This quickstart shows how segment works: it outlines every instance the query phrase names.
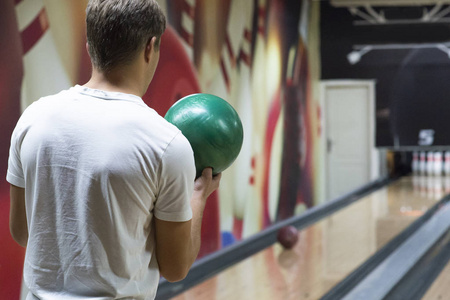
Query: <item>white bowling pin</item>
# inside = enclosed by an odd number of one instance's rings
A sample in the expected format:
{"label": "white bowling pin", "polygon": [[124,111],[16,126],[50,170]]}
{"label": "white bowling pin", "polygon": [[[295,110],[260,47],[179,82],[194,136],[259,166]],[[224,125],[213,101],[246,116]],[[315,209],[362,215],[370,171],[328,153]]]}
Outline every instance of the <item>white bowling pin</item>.
{"label": "white bowling pin", "polygon": [[445,153],[444,162],[444,172],[446,176],[450,175],[450,151],[446,151]]}
{"label": "white bowling pin", "polygon": [[427,175],[432,175],[434,170],[434,153],[432,152],[428,152],[427,155],[426,167],[426,171]]}
{"label": "white bowling pin", "polygon": [[433,156],[434,156],[434,175],[440,176],[442,173],[443,167],[442,152],[436,151],[438,152],[435,152]]}
{"label": "white bowling pin", "polygon": [[413,152],[412,167],[411,165],[412,169],[412,172],[415,174],[419,173],[419,153],[417,152]]}
{"label": "white bowling pin", "polygon": [[420,152],[420,159],[419,170],[422,175],[424,175],[426,172],[426,152]]}

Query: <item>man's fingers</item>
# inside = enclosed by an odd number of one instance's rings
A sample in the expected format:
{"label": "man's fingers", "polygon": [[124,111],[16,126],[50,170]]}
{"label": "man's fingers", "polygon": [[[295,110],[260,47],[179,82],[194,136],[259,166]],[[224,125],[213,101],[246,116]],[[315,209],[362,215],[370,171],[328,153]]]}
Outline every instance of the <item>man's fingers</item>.
{"label": "man's fingers", "polygon": [[211,177],[212,177],[212,168],[208,167],[204,169],[203,168],[202,175],[202,176]]}

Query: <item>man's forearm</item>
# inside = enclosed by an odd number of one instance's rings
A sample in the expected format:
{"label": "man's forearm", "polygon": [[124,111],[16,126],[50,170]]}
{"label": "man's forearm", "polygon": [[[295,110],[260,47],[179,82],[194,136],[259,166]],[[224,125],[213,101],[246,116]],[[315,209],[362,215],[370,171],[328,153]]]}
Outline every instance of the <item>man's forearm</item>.
{"label": "man's forearm", "polygon": [[27,247],[28,235],[28,230],[26,214],[25,195],[25,189],[10,184],[10,218],[9,223],[11,235],[16,242],[23,247]]}
{"label": "man's forearm", "polygon": [[191,251],[190,251],[192,260],[191,263],[194,263],[198,255],[200,249],[201,243],[201,231],[203,215],[207,199],[214,191],[218,189],[221,177],[221,174],[219,174],[212,176],[212,168],[205,168],[202,173],[202,176],[198,178],[195,182],[194,191],[192,195],[191,202],[191,207],[193,212],[193,216],[191,222]]}
{"label": "man's forearm", "polygon": [[191,225],[191,255],[192,259],[191,264],[195,261],[198,255],[200,249],[201,243],[201,229],[204,209],[205,207],[206,201],[199,196],[194,195],[191,201],[191,205],[193,214]]}

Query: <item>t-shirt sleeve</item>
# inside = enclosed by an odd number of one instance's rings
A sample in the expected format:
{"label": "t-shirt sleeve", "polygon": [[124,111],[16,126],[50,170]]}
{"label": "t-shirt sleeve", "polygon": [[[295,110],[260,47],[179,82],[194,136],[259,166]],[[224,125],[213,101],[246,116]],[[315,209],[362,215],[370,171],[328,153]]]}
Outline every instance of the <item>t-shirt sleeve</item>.
{"label": "t-shirt sleeve", "polygon": [[162,157],[161,166],[161,173],[159,189],[159,194],[156,201],[154,213],[156,218],[166,221],[179,222],[189,221],[192,217],[192,210],[190,204],[191,197],[193,192],[195,176],[195,165],[193,151],[187,139],[179,132],[167,147]]}
{"label": "t-shirt sleeve", "polygon": [[6,179],[10,184],[23,188],[25,188],[25,183],[23,170],[20,155],[21,136],[22,136],[19,124],[18,124],[12,133],[10,149],[9,152],[8,167]]}

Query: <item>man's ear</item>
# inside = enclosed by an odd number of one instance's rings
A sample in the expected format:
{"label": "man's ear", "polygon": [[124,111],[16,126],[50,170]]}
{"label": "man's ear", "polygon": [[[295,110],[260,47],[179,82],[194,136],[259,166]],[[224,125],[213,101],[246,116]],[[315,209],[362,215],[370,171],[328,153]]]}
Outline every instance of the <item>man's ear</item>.
{"label": "man's ear", "polygon": [[154,51],[155,51],[156,43],[156,37],[151,37],[153,38],[149,39],[146,45],[144,53],[145,59],[147,63],[150,61],[150,58]]}

